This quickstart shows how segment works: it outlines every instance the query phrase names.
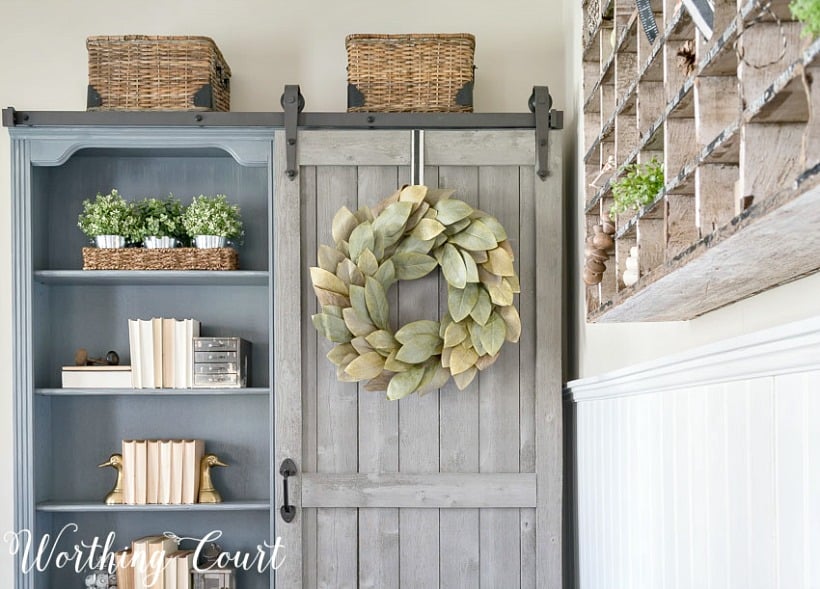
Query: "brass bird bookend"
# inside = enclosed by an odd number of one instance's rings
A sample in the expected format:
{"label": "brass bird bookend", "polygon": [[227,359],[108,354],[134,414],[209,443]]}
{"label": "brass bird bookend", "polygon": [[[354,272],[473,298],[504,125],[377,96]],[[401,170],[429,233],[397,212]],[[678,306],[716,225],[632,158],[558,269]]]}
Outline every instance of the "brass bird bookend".
{"label": "brass bird bookend", "polygon": [[227,467],[228,465],[220,461],[218,457],[214,454],[205,454],[201,460],[200,467],[200,486],[198,499],[198,503],[218,503],[222,502],[221,496],[213,485],[210,469],[213,466]]}
{"label": "brass bird bookend", "polygon": [[105,504],[110,505],[124,504],[123,479],[123,462],[121,454],[112,454],[107,462],[98,465],[99,468],[110,466],[117,470],[117,476],[115,485],[111,492],[105,497]]}

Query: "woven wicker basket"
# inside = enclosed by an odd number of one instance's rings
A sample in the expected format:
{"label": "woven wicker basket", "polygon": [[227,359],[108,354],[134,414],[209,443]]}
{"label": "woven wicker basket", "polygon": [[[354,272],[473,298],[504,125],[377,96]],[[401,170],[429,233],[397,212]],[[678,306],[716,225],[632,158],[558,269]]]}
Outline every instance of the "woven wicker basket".
{"label": "woven wicker basket", "polygon": [[213,40],[207,37],[185,36],[153,36],[129,35],[125,36],[92,36],[87,39],[89,67],[88,110],[205,110],[228,111],[230,107],[230,68]]}
{"label": "woven wicker basket", "polygon": [[472,34],[413,34],[391,35],[356,34],[345,37],[348,60],[348,111],[381,112],[472,112],[473,108],[474,55],[475,39]]}
{"label": "woven wicker basket", "polygon": [[174,248],[170,249],[158,248],[105,248],[83,247],[83,270],[238,270],[238,252],[232,248]]}

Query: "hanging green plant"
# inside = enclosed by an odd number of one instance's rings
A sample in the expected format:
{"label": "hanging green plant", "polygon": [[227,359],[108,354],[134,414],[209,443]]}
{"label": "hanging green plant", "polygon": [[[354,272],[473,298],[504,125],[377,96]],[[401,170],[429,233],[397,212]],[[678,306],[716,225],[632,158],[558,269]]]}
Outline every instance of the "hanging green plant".
{"label": "hanging green plant", "polygon": [[664,176],[662,164],[655,157],[650,162],[642,164],[635,163],[625,167],[622,176],[612,184],[612,193],[614,202],[610,210],[610,216],[613,220],[616,215],[631,210],[636,210],[654,201],[664,186]]}
{"label": "hanging green plant", "polygon": [[804,24],[803,35],[813,37],[820,36],[820,0],[793,0],[790,4],[790,8],[792,15]]}
{"label": "hanging green plant", "polygon": [[[423,394],[441,387],[451,376],[462,391],[478,374],[496,361],[504,341],[518,342],[522,327],[513,296],[521,290],[513,265],[514,257],[503,226],[493,217],[451,197],[453,191],[429,189],[425,186],[407,186],[372,208],[364,207],[354,213],[343,206],[336,214],[331,225],[335,247],[320,245],[318,252],[318,266],[310,269],[314,290],[323,311],[311,317],[318,332],[337,345],[326,355],[337,367],[337,378],[347,382],[367,381],[366,390],[387,391],[387,398],[395,401],[415,392]],[[448,310],[440,321],[424,320],[408,323],[394,331],[390,325],[387,292],[396,281],[419,279],[439,267],[448,286]]]}

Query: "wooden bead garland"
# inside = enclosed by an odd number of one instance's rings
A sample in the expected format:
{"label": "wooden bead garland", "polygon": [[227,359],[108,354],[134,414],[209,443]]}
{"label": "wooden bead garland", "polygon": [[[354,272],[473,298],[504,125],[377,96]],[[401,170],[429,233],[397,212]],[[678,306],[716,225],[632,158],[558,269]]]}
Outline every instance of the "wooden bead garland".
{"label": "wooden bead garland", "polygon": [[593,227],[593,235],[587,237],[585,249],[585,259],[582,277],[585,284],[589,286],[593,286],[601,283],[606,267],[605,263],[609,257],[608,253],[614,246],[614,241],[612,236],[615,232],[615,226],[609,219],[605,219],[602,223]]}

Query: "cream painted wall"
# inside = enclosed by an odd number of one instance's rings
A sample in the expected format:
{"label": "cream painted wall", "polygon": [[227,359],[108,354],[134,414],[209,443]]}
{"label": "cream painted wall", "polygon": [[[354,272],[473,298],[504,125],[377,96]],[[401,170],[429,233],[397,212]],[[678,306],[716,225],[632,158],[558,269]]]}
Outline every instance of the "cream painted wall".
{"label": "cream painted wall", "polygon": [[[565,83],[565,43],[571,36],[562,14],[566,5],[550,0],[507,0],[503,3],[460,0],[416,0],[412,2],[364,0],[301,0],[293,2],[254,0],[141,1],[128,3],[81,0],[0,0],[3,15],[0,21],[0,105],[32,110],[84,110],[87,75],[85,37],[97,34],[190,34],[211,36],[216,40],[232,69],[232,109],[239,111],[279,110],[279,98],[285,83],[300,83],[309,111],[343,111],[346,105],[344,36],[356,32],[471,32],[477,36],[475,105],[478,112],[522,112],[533,84],[549,84],[557,107],[562,109],[571,86]],[[0,534],[13,529],[12,482],[12,402],[9,358],[11,353],[9,144],[7,132],[0,130],[0,253],[0,360],[0,461]],[[12,562],[7,546],[0,541],[0,587],[12,586]]]}

